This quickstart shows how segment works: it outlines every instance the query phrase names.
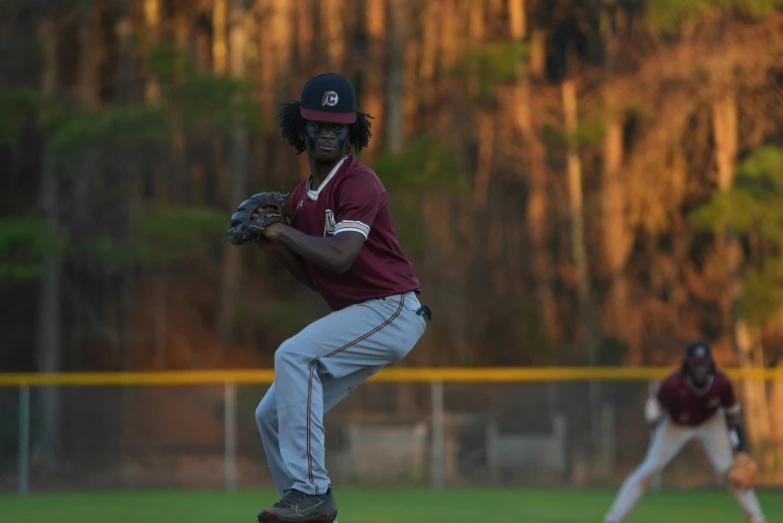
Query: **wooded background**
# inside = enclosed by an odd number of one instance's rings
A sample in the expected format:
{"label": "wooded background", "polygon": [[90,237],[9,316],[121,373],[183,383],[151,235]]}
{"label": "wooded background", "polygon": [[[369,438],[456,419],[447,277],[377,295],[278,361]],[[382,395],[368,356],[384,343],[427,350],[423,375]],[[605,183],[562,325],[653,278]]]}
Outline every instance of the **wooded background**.
{"label": "wooded background", "polygon": [[[720,364],[777,367],[783,348],[783,4],[775,0],[5,0],[0,1],[0,302],[0,368],[4,371],[117,370],[270,367],[277,344],[328,310],[322,302],[258,249],[232,247],[221,237],[237,204],[253,192],[290,188],[307,175],[307,163],[281,140],[275,117],[281,102],[297,99],[303,82],[319,72],[336,71],[352,79],[361,109],[374,116],[371,145],[359,158],[374,168],[388,188],[400,241],[422,282],[422,299],[435,314],[427,334],[403,365],[671,365],[680,358],[685,341],[700,337],[713,341]],[[780,449],[783,438],[783,383],[747,382],[741,388],[754,443]],[[57,395],[44,400],[56,412]]]}

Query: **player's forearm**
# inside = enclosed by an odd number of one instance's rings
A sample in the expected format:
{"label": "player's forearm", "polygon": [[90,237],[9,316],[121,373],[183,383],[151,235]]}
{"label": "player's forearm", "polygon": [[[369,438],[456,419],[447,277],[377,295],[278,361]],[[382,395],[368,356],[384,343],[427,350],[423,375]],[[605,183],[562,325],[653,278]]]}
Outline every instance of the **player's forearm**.
{"label": "player's forearm", "polygon": [[279,233],[279,239],[283,244],[309,262],[341,274],[347,271],[353,263],[355,257],[348,250],[345,244],[336,237],[321,237],[311,236],[291,227],[286,227]]}
{"label": "player's forearm", "polygon": [[313,290],[318,291],[316,286],[305,266],[304,262],[300,256],[281,243],[269,249],[270,253],[298,280],[303,284]]}
{"label": "player's forearm", "polygon": [[727,424],[729,433],[729,437],[732,447],[736,451],[741,451],[745,450],[745,440],[744,433],[738,419],[731,417],[727,417]]}

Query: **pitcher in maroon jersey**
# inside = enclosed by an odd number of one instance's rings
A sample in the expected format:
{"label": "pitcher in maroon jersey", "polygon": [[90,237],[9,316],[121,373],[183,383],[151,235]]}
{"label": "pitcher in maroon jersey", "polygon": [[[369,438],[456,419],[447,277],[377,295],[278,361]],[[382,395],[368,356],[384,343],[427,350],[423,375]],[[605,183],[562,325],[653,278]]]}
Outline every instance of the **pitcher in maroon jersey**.
{"label": "pitcher in maroon jersey", "polygon": [[260,246],[275,256],[300,281],[320,294],[333,311],[279,346],[275,355],[275,381],[258,406],[255,416],[266,455],[281,501],[258,515],[259,522],[335,522],[338,513],[325,466],[323,416],[371,375],[406,356],[424,333],[431,316],[429,308],[419,303],[420,284],[396,237],[387,192],[375,173],[353,156],[367,146],[371,135],[368,115],[357,110],[352,87],[346,78],[332,73],[315,76],[305,84],[298,101],[285,104],[279,115],[282,134],[299,154],[306,151],[311,174],[292,191],[287,202],[296,213],[290,227],[280,223],[266,227]]}
{"label": "pitcher in maroon jersey", "polygon": [[[725,475],[734,463],[734,451],[744,450],[744,443],[739,424],[741,409],[736,399],[731,382],[724,372],[717,371],[708,342],[698,341],[688,345],[681,368],[667,377],[661,384],[656,395],[649,399],[645,407],[645,416],[654,432],[645,460],[624,482],[605,520],[606,523],[620,523],[637,504],[652,476],[660,472],[689,440],[696,439],[701,443],[717,474]],[[732,486],[732,492],[748,519],[752,523],[763,523],[765,519],[754,491]]]}

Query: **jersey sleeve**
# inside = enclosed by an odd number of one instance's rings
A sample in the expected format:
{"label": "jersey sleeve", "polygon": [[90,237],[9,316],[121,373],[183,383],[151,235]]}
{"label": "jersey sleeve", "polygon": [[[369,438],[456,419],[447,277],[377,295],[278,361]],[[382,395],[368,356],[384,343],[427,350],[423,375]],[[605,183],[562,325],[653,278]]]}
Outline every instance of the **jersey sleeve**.
{"label": "jersey sleeve", "polygon": [[735,416],[740,413],[741,407],[735,396],[733,385],[729,379],[726,376],[722,381],[722,385],[720,393],[721,405],[728,416]]}
{"label": "jersey sleeve", "polygon": [[341,185],[338,195],[338,202],[335,220],[336,221],[334,235],[346,232],[356,232],[362,234],[367,239],[384,197],[384,191],[378,182],[368,173],[351,177]]}

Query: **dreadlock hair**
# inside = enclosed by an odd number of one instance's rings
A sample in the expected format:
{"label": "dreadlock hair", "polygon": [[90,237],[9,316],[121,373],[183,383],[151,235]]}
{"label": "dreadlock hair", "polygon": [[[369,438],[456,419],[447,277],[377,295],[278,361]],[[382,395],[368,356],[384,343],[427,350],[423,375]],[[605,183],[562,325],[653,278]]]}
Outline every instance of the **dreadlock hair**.
{"label": "dreadlock hair", "polygon": [[[296,149],[298,155],[306,150],[306,145],[302,135],[304,134],[306,121],[301,115],[299,101],[293,101],[288,103],[284,103],[278,114],[278,119],[281,130],[281,135],[292,146]],[[371,133],[371,123],[368,119],[373,119],[372,115],[357,111],[357,117],[355,122],[348,125],[348,140],[346,146],[346,153],[354,152],[358,154],[362,150],[368,146]]]}

